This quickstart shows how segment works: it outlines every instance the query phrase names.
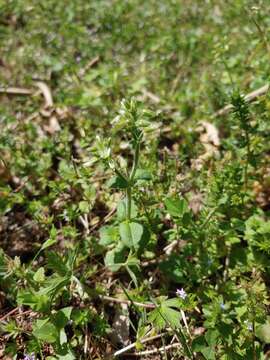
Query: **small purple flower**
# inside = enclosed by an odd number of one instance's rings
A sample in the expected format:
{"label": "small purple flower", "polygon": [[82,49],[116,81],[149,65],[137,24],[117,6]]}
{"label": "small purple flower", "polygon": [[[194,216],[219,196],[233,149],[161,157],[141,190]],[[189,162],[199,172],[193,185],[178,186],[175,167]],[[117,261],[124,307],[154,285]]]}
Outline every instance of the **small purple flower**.
{"label": "small purple flower", "polygon": [[30,354],[25,354],[23,360],[35,360],[36,359],[34,353]]}
{"label": "small purple flower", "polygon": [[183,299],[184,301],[187,296],[187,294],[183,288],[179,289],[177,289],[176,294],[178,296],[182,299]]}
{"label": "small purple flower", "polygon": [[220,308],[223,310],[225,310],[225,305],[222,301],[222,303],[220,303]]}

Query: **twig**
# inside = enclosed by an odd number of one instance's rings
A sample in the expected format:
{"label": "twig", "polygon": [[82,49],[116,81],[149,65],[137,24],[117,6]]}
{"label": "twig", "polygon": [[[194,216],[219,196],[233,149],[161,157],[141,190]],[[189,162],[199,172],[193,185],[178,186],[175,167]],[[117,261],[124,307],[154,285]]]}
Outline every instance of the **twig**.
{"label": "twig", "polygon": [[[260,96],[261,96],[267,93],[269,89],[269,85],[267,84],[260,88],[250,93],[245,96],[245,100],[248,102],[251,102]],[[228,104],[223,108],[219,110],[212,115],[212,117],[221,116],[226,114],[232,110],[233,109],[233,105],[232,104]]]}
{"label": "twig", "polygon": [[29,95],[33,94],[33,90],[25,88],[9,87],[0,87],[0,94],[3,93],[1,94],[18,95]]}
{"label": "twig", "polygon": [[53,107],[53,100],[51,92],[47,84],[43,82],[39,81],[34,84],[39,88],[39,89],[42,93],[44,97],[45,103],[44,108],[48,109]]}
{"label": "twig", "polygon": [[92,226],[89,230],[89,234],[90,234],[98,227],[105,223],[107,223],[114,213],[115,213],[116,209],[117,208],[113,208],[102,220]]}
{"label": "twig", "polygon": [[134,301],[126,300],[127,299],[112,298],[114,297],[100,295],[100,298],[103,300],[110,301],[112,302],[125,304],[130,305],[134,304],[134,305],[145,308],[152,309],[156,308],[156,305],[151,303],[142,303]]}
{"label": "twig", "polygon": [[181,315],[185,326],[187,331],[188,335],[191,336],[188,325],[186,317],[184,311],[181,309],[180,308]]}
{"label": "twig", "polygon": [[38,313],[34,313],[33,310],[27,310],[23,312],[16,314],[16,313],[19,309],[19,307],[17,307],[15,308],[0,318],[0,323],[4,321],[4,320],[10,316],[13,316],[17,318],[18,317],[32,313],[36,314]]}
{"label": "twig", "polygon": [[[138,342],[133,342],[135,343],[130,344],[123,348],[117,351],[112,355],[115,357],[121,355],[127,351],[131,349],[136,347],[136,343]],[[163,333],[158,335],[157,335],[142,339],[141,341],[140,339],[140,343],[144,343],[152,341],[157,339],[165,335],[167,333]]]}
{"label": "twig", "polygon": [[135,353],[128,353],[125,355],[132,356],[144,356],[153,354],[160,353],[164,352],[173,348],[180,348],[182,346],[181,343],[176,343],[169,345],[159,348],[155,348],[157,349],[143,351]]}
{"label": "twig", "polygon": [[25,311],[14,315],[14,317],[18,318],[16,317],[21,317],[21,316],[30,314],[31,312],[32,316],[38,315],[37,314],[39,313],[37,313],[32,310],[27,310]]}
{"label": "twig", "polygon": [[101,57],[97,56],[93,58],[84,68],[79,71],[79,75],[80,77],[84,76],[87,71],[88,70],[98,63],[100,59],[100,58]]}
{"label": "twig", "polygon": [[157,104],[160,103],[161,100],[160,97],[159,97],[151,92],[146,90],[143,90],[143,95],[153,101],[153,102]]}
{"label": "twig", "polygon": [[0,323],[10,316],[17,312],[19,309],[19,307],[17,307],[15,308],[7,313],[8,314],[3,315],[0,319]]}

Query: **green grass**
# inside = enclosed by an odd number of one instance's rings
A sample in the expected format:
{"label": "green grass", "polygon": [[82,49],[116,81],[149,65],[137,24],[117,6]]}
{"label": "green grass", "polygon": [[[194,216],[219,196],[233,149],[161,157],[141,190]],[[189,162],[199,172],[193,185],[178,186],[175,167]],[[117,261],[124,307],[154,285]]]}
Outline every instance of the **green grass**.
{"label": "green grass", "polygon": [[[267,84],[269,77],[269,5],[266,0],[255,4],[247,0],[228,1],[178,0],[154,1],[129,0],[55,1],[37,2],[32,0],[0,1],[0,242],[0,289],[3,299],[0,304],[0,355],[18,359],[33,353],[37,359],[96,359],[113,358],[113,353],[136,341],[136,346],[122,355],[128,359],[128,353],[164,348],[163,354],[149,353],[148,359],[264,359],[270,342],[269,303],[269,147],[269,95],[265,94],[248,104],[242,96]],[[5,94],[3,90],[12,87],[30,89],[31,95]],[[216,117],[215,112],[229,103],[233,104],[232,112]],[[119,313],[124,321],[123,330],[114,330]],[[46,107],[46,93],[44,85],[52,96],[53,104]],[[159,334],[158,339],[144,343],[143,339]],[[186,296],[177,296],[176,289],[183,289]],[[181,346],[168,348],[172,339]]]}

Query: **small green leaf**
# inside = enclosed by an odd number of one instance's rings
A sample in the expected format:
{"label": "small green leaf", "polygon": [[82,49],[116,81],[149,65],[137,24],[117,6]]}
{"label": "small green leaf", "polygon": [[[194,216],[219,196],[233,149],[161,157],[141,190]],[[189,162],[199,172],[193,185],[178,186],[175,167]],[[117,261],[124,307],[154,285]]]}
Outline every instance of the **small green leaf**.
{"label": "small green leaf", "polygon": [[142,238],[144,230],[142,225],[138,223],[134,222],[129,222],[128,221],[120,223],[119,230],[121,239],[124,245],[125,245],[130,248],[134,248],[138,250],[140,242]]}
{"label": "small green leaf", "polygon": [[180,312],[166,305],[166,302],[162,302],[162,304],[151,312],[149,315],[149,321],[154,324],[155,327],[160,330],[164,329],[167,325],[171,326],[174,329],[180,328],[180,322],[181,316]]}
{"label": "small green leaf", "polygon": [[[126,198],[124,199],[119,201],[117,208],[117,216],[120,221],[126,220],[127,216],[127,203]],[[137,216],[138,210],[138,209],[134,201],[132,199],[131,204],[131,218],[135,218]]]}
{"label": "small green leaf", "polygon": [[51,269],[58,273],[59,275],[63,276],[67,274],[68,270],[68,268],[65,263],[63,259],[58,253],[54,252],[49,252],[47,255],[47,268]]}
{"label": "small green leaf", "polygon": [[49,297],[45,294],[31,293],[30,291],[24,290],[20,290],[17,295],[17,299],[18,305],[26,305],[32,308],[33,310],[38,311],[47,311],[49,308],[50,300],[49,302]]}
{"label": "small green leaf", "polygon": [[197,337],[192,341],[192,350],[195,352],[201,352],[203,349],[208,348],[207,343],[206,345],[205,337],[202,335],[201,335]]}
{"label": "small green leaf", "polygon": [[110,271],[115,272],[119,270],[124,264],[124,257],[122,253],[123,252],[118,252],[116,248],[107,252],[104,261],[105,265],[109,268]]}
{"label": "small green leaf", "polygon": [[62,345],[66,343],[67,343],[67,337],[64,329],[63,328],[60,330],[60,334],[59,339],[60,345]]}
{"label": "small green leaf", "polygon": [[58,332],[56,328],[53,324],[49,322],[49,318],[44,320],[37,320],[33,327],[33,334],[38,340],[43,341],[49,343],[53,343],[57,341],[58,339]]}
{"label": "small green leaf", "polygon": [[154,325],[154,327],[160,330],[164,329],[166,326],[167,325],[166,320],[162,315],[159,308],[157,308],[155,309],[149,313],[148,319],[150,323]]}
{"label": "small green leaf", "polygon": [[43,267],[40,267],[36,272],[33,277],[34,281],[39,282],[37,283],[41,283],[44,282],[45,278],[45,271]]}
{"label": "small green leaf", "polygon": [[137,169],[136,172],[134,179],[135,180],[148,180],[148,181],[152,179],[152,175],[151,174],[148,170],[142,169]]}
{"label": "small green leaf", "polygon": [[100,238],[99,244],[103,246],[107,246],[115,242],[116,243],[119,237],[118,228],[113,226],[105,226],[101,228],[99,232]]}
{"label": "small green leaf", "polygon": [[138,288],[138,283],[137,278],[135,274],[132,269],[128,266],[126,265],[125,267],[131,278],[136,288]]}
{"label": "small green leaf", "polygon": [[165,306],[170,307],[172,307],[180,309],[182,305],[182,301],[178,298],[170,298],[172,299],[165,300],[165,303],[164,301]]}
{"label": "small green leaf", "polygon": [[41,251],[45,250],[47,248],[55,244],[56,242],[56,236],[54,237],[51,236],[48,240],[44,242],[40,250]]}
{"label": "small green leaf", "polygon": [[188,205],[186,200],[182,198],[181,200],[179,197],[170,197],[172,198],[167,198],[165,201],[165,205],[169,214],[173,217],[182,217],[187,211],[188,213]]}
{"label": "small green leaf", "polygon": [[256,336],[262,341],[266,344],[269,344],[270,342],[270,322],[268,322],[264,324],[260,326],[259,326],[256,332]]}
{"label": "small green leaf", "polygon": [[206,347],[202,349],[201,348],[201,352],[206,360],[214,360],[216,359],[215,354],[215,349],[214,349],[210,347]]}
{"label": "small green leaf", "polygon": [[220,336],[218,331],[214,329],[208,329],[205,335],[205,338],[209,346],[213,346],[217,344],[218,337]]}
{"label": "small green leaf", "polygon": [[56,243],[57,239],[57,230],[53,225],[50,231],[50,236],[48,240],[44,242],[40,250],[41,251],[42,251],[47,248],[51,246]]}
{"label": "small green leaf", "polygon": [[62,309],[58,311],[57,312],[52,318],[55,325],[59,330],[65,327],[70,319],[72,310],[72,307],[71,307],[62,308]]}
{"label": "small green leaf", "polygon": [[90,211],[90,205],[88,201],[82,200],[84,201],[80,201],[79,204],[79,209],[81,212],[86,214],[87,213]]}
{"label": "small green leaf", "polygon": [[56,274],[53,274],[51,277],[47,278],[45,282],[43,283],[43,287],[41,288],[40,289],[38,293],[40,295],[44,295],[53,296],[57,294],[57,292],[61,291],[62,289],[70,283],[70,277],[68,273],[67,276],[63,277]]}
{"label": "small green leaf", "polygon": [[129,184],[125,178],[118,176],[114,176],[108,181],[107,185],[112,188],[123,189],[127,188],[129,185]]}
{"label": "small green leaf", "polygon": [[161,308],[161,313],[166,320],[167,322],[172,328],[176,329],[180,327],[180,322],[181,316],[180,312],[176,310],[166,306],[162,305]]}

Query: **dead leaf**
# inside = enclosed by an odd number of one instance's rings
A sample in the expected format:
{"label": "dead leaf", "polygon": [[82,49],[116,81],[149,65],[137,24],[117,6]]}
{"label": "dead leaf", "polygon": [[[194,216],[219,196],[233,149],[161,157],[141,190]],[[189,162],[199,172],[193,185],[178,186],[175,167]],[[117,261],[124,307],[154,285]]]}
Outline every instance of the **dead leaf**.
{"label": "dead leaf", "polygon": [[198,128],[196,129],[200,134],[200,138],[199,136],[200,141],[204,147],[205,151],[205,152],[196,159],[191,160],[192,166],[192,168],[198,171],[202,169],[203,165],[210,159],[214,157],[218,157],[219,155],[219,151],[218,149],[220,145],[220,141],[218,129],[212,124],[208,122],[202,120],[199,124]]}
{"label": "dead leaf", "polygon": [[12,95],[31,95],[33,91],[30,89],[25,88],[9,87],[0,87],[0,93]]}
{"label": "dead leaf", "polygon": [[49,120],[49,124],[44,126],[44,130],[48,132],[50,134],[55,134],[53,133],[57,132],[61,130],[61,128],[57,119],[56,116],[51,116]]}
{"label": "dead leaf", "polygon": [[200,123],[200,127],[196,130],[201,133],[200,137],[200,141],[204,144],[211,144],[217,147],[221,146],[220,145],[220,141],[218,129],[211,123],[205,121],[201,121]]}
{"label": "dead leaf", "polygon": [[114,316],[112,328],[113,328],[111,335],[111,339],[112,343],[116,345],[120,343],[121,344],[126,346],[129,342],[129,314],[128,305],[123,303],[121,303],[116,309],[115,315]]}
{"label": "dead leaf", "polygon": [[43,107],[40,111],[40,115],[46,118],[49,118],[49,123],[46,125],[44,125],[44,130],[51,134],[51,135],[61,130],[60,124],[59,124],[57,115],[60,114],[59,118],[60,117],[63,117],[64,112],[58,109],[55,109],[54,106],[53,99],[51,91],[49,87],[46,83],[39,81],[35,83],[43,95],[45,103]]}
{"label": "dead leaf", "polygon": [[192,192],[191,194],[191,198],[189,202],[189,206],[193,213],[196,215],[201,211],[203,204],[203,197],[202,193],[196,192]]}

